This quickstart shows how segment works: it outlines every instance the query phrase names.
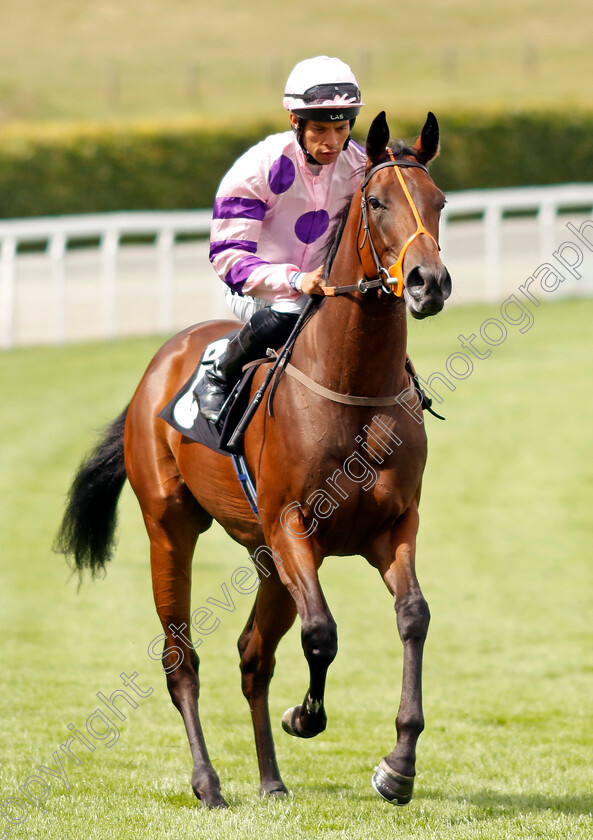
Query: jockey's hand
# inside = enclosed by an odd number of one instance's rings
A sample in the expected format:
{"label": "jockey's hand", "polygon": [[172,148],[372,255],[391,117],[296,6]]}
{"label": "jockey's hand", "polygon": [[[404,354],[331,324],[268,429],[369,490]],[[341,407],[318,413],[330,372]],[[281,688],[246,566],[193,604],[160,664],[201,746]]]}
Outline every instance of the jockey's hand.
{"label": "jockey's hand", "polygon": [[301,292],[311,295],[324,295],[323,288],[326,284],[323,278],[323,264],[316,269],[310,272],[304,273],[301,280]]}

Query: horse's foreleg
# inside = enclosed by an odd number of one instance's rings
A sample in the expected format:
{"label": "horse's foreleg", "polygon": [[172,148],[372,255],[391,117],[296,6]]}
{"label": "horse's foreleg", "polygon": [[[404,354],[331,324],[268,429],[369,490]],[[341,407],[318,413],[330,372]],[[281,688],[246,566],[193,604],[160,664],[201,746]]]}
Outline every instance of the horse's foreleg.
{"label": "horse's foreleg", "polygon": [[422,656],[430,618],[428,605],[422,594],[415,572],[415,544],[418,525],[417,505],[413,504],[399,521],[395,529],[376,542],[367,558],[380,572],[389,590],[395,598],[398,631],[403,644],[403,671],[401,700],[396,719],[397,743],[393,751],[382,760],[373,777],[373,786],[378,793],[391,802],[402,805],[407,804],[412,797],[414,779],[417,741],[424,727],[422,704]]}
{"label": "horse's foreleg", "polygon": [[274,670],[276,648],[281,638],[292,625],[296,616],[296,609],[294,601],[278,577],[274,568],[268,569],[268,576],[263,575],[253,610],[238,644],[241,657],[242,689],[249,704],[252,717],[261,781],[260,794],[281,795],[287,792],[277,765],[269,714],[268,699],[269,686]]}
{"label": "horse's foreleg", "polygon": [[191,575],[191,561],[199,529],[198,509],[193,499],[171,501],[171,510],[160,513],[158,520],[144,510],[145,520],[150,539],[153,589],[156,607],[166,637],[162,662],[167,675],[167,685],[173,703],[182,716],[186,729],[193,760],[192,787],[196,796],[205,805],[211,807],[227,807],[221,793],[219,779],[210,761],[203,734],[198,711],[199,682],[198,677],[199,659],[191,642],[190,607]]}
{"label": "horse's foreleg", "polygon": [[301,640],[310,675],[309,687],[302,704],[286,710],[282,720],[283,729],[289,734],[304,738],[314,737],[326,728],[326,715],[324,705],[324,694],[327,671],[337,652],[337,627],[326,602],[318,578],[318,570],[322,559],[307,540],[299,540],[289,537],[282,528],[277,528],[272,544],[281,562],[278,566],[278,574],[293,598],[301,621]]}

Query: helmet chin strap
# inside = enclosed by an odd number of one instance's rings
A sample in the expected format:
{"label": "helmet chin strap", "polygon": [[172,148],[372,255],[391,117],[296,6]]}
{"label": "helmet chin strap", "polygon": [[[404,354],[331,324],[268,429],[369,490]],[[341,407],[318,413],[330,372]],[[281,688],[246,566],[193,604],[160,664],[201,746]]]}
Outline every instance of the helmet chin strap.
{"label": "helmet chin strap", "polygon": [[[307,120],[301,117],[298,117],[298,127],[292,129],[295,131],[298,142],[304,152],[307,163],[314,165],[322,165],[309,153],[304,144],[302,136],[305,125]],[[341,151],[345,151],[348,147],[351,139],[350,133],[343,146]],[[350,130],[351,132],[355,122],[355,118],[350,121]]]}
{"label": "helmet chin strap", "polygon": [[318,161],[309,153],[304,144],[303,139],[303,132],[306,121],[302,118],[298,118],[298,128],[294,129],[296,133],[297,140],[303,151],[305,155],[306,161],[309,164],[316,165],[320,165]]}

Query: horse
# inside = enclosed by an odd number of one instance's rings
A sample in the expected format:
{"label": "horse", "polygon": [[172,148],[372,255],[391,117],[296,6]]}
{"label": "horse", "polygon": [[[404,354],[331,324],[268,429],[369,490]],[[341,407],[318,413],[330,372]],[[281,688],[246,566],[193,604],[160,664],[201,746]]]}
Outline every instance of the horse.
{"label": "horse", "polygon": [[[206,346],[238,326],[236,321],[210,321],[185,329],[165,343],[152,359],[127,408],[107,429],[74,478],[57,541],[58,550],[73,557],[77,570],[102,571],[112,555],[119,494],[127,478],[138,499],[149,539],[154,600],[165,638],[162,660],[171,699],[183,718],[193,759],[192,788],[203,807],[226,808],[217,773],[210,762],[198,711],[198,656],[189,636],[192,559],[198,536],[216,519],[231,537],[258,558],[259,583],[253,607],[238,642],[243,693],[251,710],[262,795],[281,796],[288,793],[277,765],[267,698],[279,641],[299,616],[302,645],[310,679],[303,702],[287,710],[281,724],[289,735],[310,739],[326,729],[324,694],[327,670],[337,654],[337,629],[317,576],[324,557],[360,555],[377,569],[393,599],[403,651],[403,672],[395,748],[382,759],[372,778],[373,789],[392,804],[405,804],[412,799],[417,740],[424,727],[421,680],[423,648],[431,615],[415,573],[415,548],[422,477],[428,452],[420,399],[406,366],[406,309],[418,320],[439,313],[451,291],[451,278],[439,255],[438,226],[445,198],[426,169],[439,150],[439,123],[430,112],[415,145],[392,144],[384,111],[373,120],[366,140],[367,165],[335,240],[325,295],[296,338],[289,362],[274,381],[273,406],[262,401],[244,435],[244,458],[257,488],[257,515],[247,502],[229,457],[188,439],[156,415],[187,381]],[[256,369],[251,388],[257,389],[269,368],[266,363]]]}

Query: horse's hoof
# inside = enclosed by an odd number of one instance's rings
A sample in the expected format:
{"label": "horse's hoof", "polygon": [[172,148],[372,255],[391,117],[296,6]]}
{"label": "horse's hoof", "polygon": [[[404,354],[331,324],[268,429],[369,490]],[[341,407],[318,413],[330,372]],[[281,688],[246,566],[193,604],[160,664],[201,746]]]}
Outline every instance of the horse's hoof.
{"label": "horse's hoof", "polygon": [[202,784],[196,783],[192,783],[192,788],[195,795],[200,802],[201,807],[205,809],[221,809],[229,807],[223,797],[218,783],[203,783],[202,779]]}
{"label": "horse's hoof", "polygon": [[288,795],[288,790],[282,782],[276,782],[269,785],[262,785],[260,788],[260,795],[264,797],[269,797],[280,798],[284,797]]}
{"label": "horse's hoof", "polygon": [[228,808],[228,805],[220,792],[216,794],[204,795],[200,796],[200,804],[202,808],[211,810],[214,809],[224,809]]}
{"label": "horse's hoof", "polygon": [[282,727],[286,733],[299,738],[313,738],[325,729],[326,725],[326,720],[325,715],[320,720],[320,727],[315,730],[302,728],[300,720],[303,710],[302,704],[288,709],[287,709],[282,718]]}
{"label": "horse's hoof", "polygon": [[383,798],[392,804],[399,805],[405,805],[409,803],[413,796],[414,777],[404,776],[392,770],[383,759],[372,776],[372,785],[375,791]]}

